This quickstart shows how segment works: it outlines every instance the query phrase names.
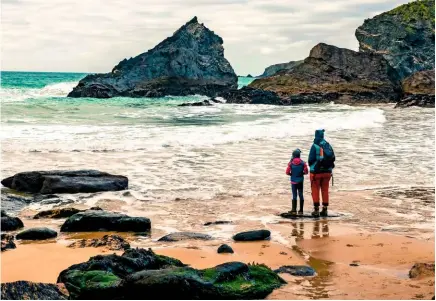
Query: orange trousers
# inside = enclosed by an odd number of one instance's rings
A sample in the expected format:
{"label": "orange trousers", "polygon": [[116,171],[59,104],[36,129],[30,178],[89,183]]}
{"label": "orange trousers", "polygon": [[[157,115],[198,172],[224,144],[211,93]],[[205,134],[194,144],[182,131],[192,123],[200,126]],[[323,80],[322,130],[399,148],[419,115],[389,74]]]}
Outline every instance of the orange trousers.
{"label": "orange trousers", "polygon": [[311,188],[311,192],[314,205],[316,207],[320,205],[320,191],[321,189],[322,201],[322,205],[324,206],[328,206],[329,204],[329,184],[331,177],[331,173],[320,173],[316,174],[312,173],[310,174]]}

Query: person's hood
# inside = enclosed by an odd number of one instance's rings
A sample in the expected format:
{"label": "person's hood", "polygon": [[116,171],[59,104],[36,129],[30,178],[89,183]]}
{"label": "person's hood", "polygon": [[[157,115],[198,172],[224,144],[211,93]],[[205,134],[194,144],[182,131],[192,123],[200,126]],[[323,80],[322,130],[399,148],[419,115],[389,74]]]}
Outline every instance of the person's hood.
{"label": "person's hood", "polygon": [[323,139],[324,141],[324,134],[325,130],[324,129],[320,129],[315,131],[315,137],[314,142],[315,144],[319,144]]}
{"label": "person's hood", "polygon": [[293,158],[291,162],[293,165],[300,165],[302,161],[300,158]]}

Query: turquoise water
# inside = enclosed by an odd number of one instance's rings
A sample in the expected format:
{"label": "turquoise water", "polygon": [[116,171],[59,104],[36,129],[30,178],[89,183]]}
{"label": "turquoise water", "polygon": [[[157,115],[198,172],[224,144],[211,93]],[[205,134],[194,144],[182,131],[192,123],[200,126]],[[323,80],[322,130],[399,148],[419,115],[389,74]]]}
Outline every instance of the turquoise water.
{"label": "turquoise water", "polygon": [[[1,109],[2,175],[7,176],[25,170],[91,168],[128,176],[130,180],[129,185],[137,200],[145,200],[158,202],[179,199],[209,200],[225,196],[283,195],[288,193],[288,180],[284,173],[291,151],[297,147],[303,150],[303,158],[307,157],[315,129],[325,128],[327,140],[334,146],[338,161],[335,171],[335,190],[357,190],[384,187],[434,186],[434,109],[413,108],[397,111],[390,105],[378,107],[354,107],[334,104],[287,107],[280,106],[219,104],[207,107],[179,107],[178,104],[208,98],[200,95],[186,97],[93,99],[89,98],[74,99],[65,97],[85,74],[64,73],[2,72]],[[239,86],[247,85],[252,78],[239,78]],[[116,193],[105,197],[121,197]]]}

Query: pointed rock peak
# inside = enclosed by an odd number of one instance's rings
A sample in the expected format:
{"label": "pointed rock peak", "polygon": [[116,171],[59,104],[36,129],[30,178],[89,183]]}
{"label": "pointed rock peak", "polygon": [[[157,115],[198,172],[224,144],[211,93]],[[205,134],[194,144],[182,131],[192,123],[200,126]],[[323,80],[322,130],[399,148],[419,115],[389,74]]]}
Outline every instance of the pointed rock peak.
{"label": "pointed rock peak", "polygon": [[186,25],[193,24],[198,24],[198,21],[197,16],[194,16],[191,20],[186,23]]}

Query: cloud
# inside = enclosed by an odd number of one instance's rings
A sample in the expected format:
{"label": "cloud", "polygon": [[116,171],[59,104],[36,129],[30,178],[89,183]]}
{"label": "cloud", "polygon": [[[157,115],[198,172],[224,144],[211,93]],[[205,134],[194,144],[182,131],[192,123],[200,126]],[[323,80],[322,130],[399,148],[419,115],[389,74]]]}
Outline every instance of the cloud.
{"label": "cloud", "polygon": [[170,35],[195,15],[208,27],[224,39],[225,54],[238,74],[261,74],[264,68],[272,64],[302,59],[306,57],[313,46],[320,42],[324,42],[356,50],[358,45],[353,32],[366,18],[408,2],[407,0],[314,0],[307,1],[293,0],[163,0],[130,1],[114,0],[99,1],[93,0],[86,1],[68,0],[51,1],[47,0],[3,0],[2,5],[2,70],[101,72],[107,72],[123,58],[131,57],[148,50]]}

